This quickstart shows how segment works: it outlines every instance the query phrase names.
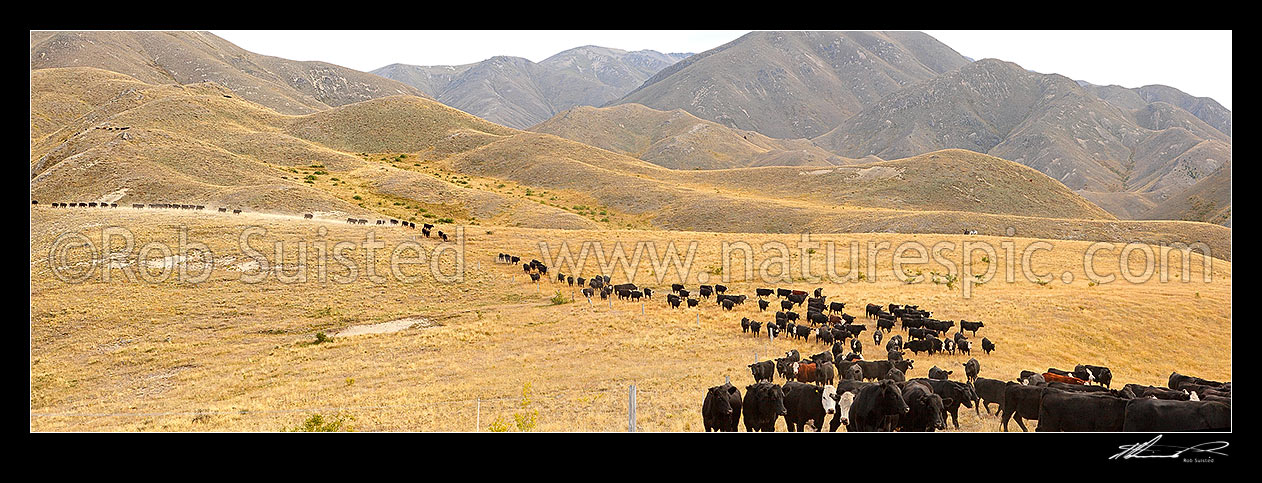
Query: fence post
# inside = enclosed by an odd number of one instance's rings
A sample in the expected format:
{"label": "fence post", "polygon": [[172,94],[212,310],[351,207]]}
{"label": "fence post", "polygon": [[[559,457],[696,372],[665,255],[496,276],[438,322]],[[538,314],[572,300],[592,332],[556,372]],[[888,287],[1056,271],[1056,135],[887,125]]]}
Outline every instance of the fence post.
{"label": "fence post", "polygon": [[634,383],[631,383],[629,391],[629,432],[636,432],[636,387]]}
{"label": "fence post", "polygon": [[480,397],[478,397],[477,400],[477,412],[475,432],[480,432]]}

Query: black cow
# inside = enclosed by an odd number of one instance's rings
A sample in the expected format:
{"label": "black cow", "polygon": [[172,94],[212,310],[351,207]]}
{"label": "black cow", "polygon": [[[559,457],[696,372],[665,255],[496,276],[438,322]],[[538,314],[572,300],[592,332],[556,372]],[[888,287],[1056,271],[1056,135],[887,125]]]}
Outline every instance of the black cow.
{"label": "black cow", "polygon": [[1227,404],[1211,401],[1178,401],[1142,398],[1129,401],[1126,407],[1124,422],[1121,431],[1132,432],[1218,431],[1231,431],[1231,408]]}
{"label": "black cow", "polygon": [[884,378],[890,380],[897,382],[902,382],[906,381],[904,372],[896,368],[891,368]]}
{"label": "black cow", "polygon": [[1146,386],[1135,384],[1125,384],[1123,390],[1129,390],[1137,397],[1154,397],[1159,399],[1174,400],[1183,400],[1185,401],[1190,399],[1190,392],[1186,390],[1177,390],[1154,386]]}
{"label": "black cow", "polygon": [[805,425],[810,422],[815,432],[821,431],[826,415],[834,413],[837,393],[834,387],[802,383],[794,381],[790,381],[783,386],[786,426],[790,432],[800,432],[805,430]]}
{"label": "black cow", "polygon": [[787,410],[784,404],[785,395],[781,386],[766,382],[761,382],[756,384],[747,386],[744,403],[742,408],[747,432],[763,431],[768,432],[774,432],[776,418],[787,414]]}
{"label": "black cow", "polygon": [[679,307],[682,301],[678,296],[673,294],[669,294],[667,300],[668,304],[674,309]]}
{"label": "black cow", "polygon": [[644,288],[643,291],[643,296],[647,299],[652,299],[652,294],[653,292],[651,288]]}
{"label": "black cow", "polygon": [[873,333],[873,336],[874,346],[879,347],[880,343],[882,340],[882,333],[879,329]]}
{"label": "black cow", "polygon": [[1001,420],[1001,427],[1004,432],[1008,432],[1008,423],[1010,419],[1014,419],[1023,432],[1029,432],[1022,419],[1038,420],[1042,395],[1048,390],[1046,386],[1025,385],[1009,381],[1005,386],[1004,402],[1001,406],[1002,413]]}
{"label": "black cow", "polygon": [[756,383],[765,381],[770,382],[772,380],[775,369],[774,365],[774,361],[762,361],[746,366],[750,368]]}
{"label": "black cow", "polygon": [[811,327],[804,325],[795,326],[796,332],[794,336],[803,340],[804,341],[809,341],[809,337],[811,333]]}
{"label": "black cow", "polygon": [[692,308],[698,306],[699,302],[699,299],[692,298],[688,298],[687,300],[687,304],[688,308]]}
{"label": "black cow", "polygon": [[898,418],[900,431],[929,432],[946,429],[945,418],[945,405],[950,403],[950,398],[945,398],[932,391],[925,385],[912,383],[906,385],[902,391],[902,397],[908,408],[906,414]]}
{"label": "black cow", "polygon": [[1207,380],[1192,376],[1182,375],[1176,372],[1172,372],[1167,386],[1172,389],[1183,389],[1182,385],[1191,384],[1195,384],[1214,387],[1223,387],[1226,383]]}
{"label": "black cow", "polygon": [[975,358],[971,358],[963,364],[965,370],[967,381],[972,382],[976,380],[980,371],[980,363]]}
{"label": "black cow", "polygon": [[728,382],[727,384],[709,388],[702,407],[703,423],[707,432],[716,431],[737,432],[742,406],[742,399],[740,391]]}
{"label": "black cow", "polygon": [[989,404],[993,403],[998,405],[995,415],[999,414],[1004,402],[1006,387],[1006,382],[998,380],[978,377],[973,383],[974,389],[980,399],[979,408],[984,406],[989,416]]}
{"label": "black cow", "polygon": [[985,353],[988,355],[995,350],[995,344],[987,338],[982,338],[982,347]]}
{"label": "black cow", "polygon": [[905,343],[904,347],[909,350],[918,355],[921,352],[928,352],[931,350],[932,346],[931,342],[927,340],[910,340]]}
{"label": "black cow", "polygon": [[849,412],[849,423],[847,427],[847,432],[871,432],[891,429],[886,424],[889,417],[894,416],[900,417],[908,412],[908,407],[902,397],[901,392],[894,382],[889,380],[864,387],[857,392]]}
{"label": "black cow", "polygon": [[808,312],[807,317],[808,321],[813,325],[818,325],[827,324],[829,320],[827,315],[820,312]]}
{"label": "black cow", "polygon": [[766,310],[769,306],[769,301],[759,299],[761,300],[758,300],[759,311],[766,311]]}
{"label": "black cow", "polygon": [[759,335],[760,333],[762,322],[752,321],[751,320],[750,325],[751,330],[755,336]]}
{"label": "black cow", "polygon": [[723,294],[727,291],[727,287],[726,287],[722,285],[715,285],[714,287],[715,293],[719,294]]}
{"label": "black cow", "polygon": [[984,326],[984,323],[980,321],[972,322],[964,320],[960,320],[960,324],[961,330],[968,330],[972,332],[975,337],[977,330]]}
{"label": "black cow", "polygon": [[894,327],[894,319],[890,318],[879,318],[877,321],[877,326],[879,330],[883,330],[888,333],[892,331]]}
{"label": "black cow", "polygon": [[859,381],[863,380],[863,369],[860,365],[856,364],[850,364],[844,371],[843,375],[845,380],[850,380]]}
{"label": "black cow", "polygon": [[887,351],[894,351],[901,350],[904,344],[902,335],[898,334],[893,336],[887,341],[886,346]]}
{"label": "black cow", "polygon": [[774,289],[759,288],[755,289],[757,298],[760,298],[772,295],[774,293]]}
{"label": "black cow", "polygon": [[967,340],[961,340],[957,342],[957,349],[961,354],[966,355],[971,355],[971,341]]}
{"label": "black cow", "polygon": [[844,312],[845,303],[839,302],[830,302],[829,305],[829,312]]}
{"label": "black cow", "polygon": [[789,311],[793,306],[794,305],[792,301],[785,300],[781,300],[781,310],[785,311]]}
{"label": "black cow", "polygon": [[1111,371],[1108,367],[1103,366],[1085,365],[1075,365],[1074,376],[1082,379],[1095,382],[1107,388],[1110,386],[1112,376]]}
{"label": "black cow", "polygon": [[909,359],[895,361],[887,360],[863,361],[863,360],[853,362],[863,370],[863,378],[866,380],[880,380],[887,374],[891,368],[896,368],[905,373],[914,367],[914,360]]}
{"label": "black cow", "polygon": [[943,380],[948,380],[950,374],[954,371],[947,371],[940,368],[935,365],[929,369],[928,375],[930,379]]}
{"label": "black cow", "polygon": [[1130,400],[1105,393],[1084,393],[1054,390],[1046,390],[1040,403],[1037,432],[1069,431],[1074,432],[1116,432],[1123,431],[1126,409]]}
{"label": "black cow", "polygon": [[945,412],[950,415],[955,429],[959,429],[958,418],[958,410],[961,405],[967,408],[975,408],[975,403],[979,402],[979,397],[974,387],[968,384],[955,381],[931,379],[912,379],[932,388],[934,393],[943,397]]}
{"label": "black cow", "polygon": [[730,311],[734,308],[734,304],[732,300],[723,300],[722,305],[723,309]]}
{"label": "black cow", "polygon": [[712,287],[705,285],[701,285],[699,288],[698,293],[701,298],[708,298],[712,295],[713,291]]}

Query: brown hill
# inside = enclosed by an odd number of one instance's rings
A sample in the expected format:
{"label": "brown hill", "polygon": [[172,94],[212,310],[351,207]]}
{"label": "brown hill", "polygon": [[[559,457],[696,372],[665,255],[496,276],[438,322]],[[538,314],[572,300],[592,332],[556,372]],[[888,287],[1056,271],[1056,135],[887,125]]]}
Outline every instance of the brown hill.
{"label": "brown hill", "polygon": [[147,84],[190,84],[210,81],[225,86],[242,97],[286,114],[303,114],[374,98],[400,94],[422,95],[420,91],[400,82],[328,63],[295,61],[252,53],[208,32],[111,31],[107,32],[30,32],[30,70],[58,67],[94,67],[127,75]]}
{"label": "brown hill", "polygon": [[554,135],[641,159],[665,167],[675,169],[710,169],[778,165],[803,166],[831,166],[852,162],[815,146],[808,140],[779,140],[751,131],[738,130],[700,119],[681,109],[660,111],[637,104],[622,104],[603,108],[578,107],[567,110],[529,130]]}
{"label": "brown hill", "polygon": [[637,103],[659,110],[682,109],[698,117],[737,129],[757,131],[776,138],[811,138],[821,135],[882,97],[900,88],[967,64],[963,56],[929,36],[919,32],[753,32],[720,47],[687,58],[663,70],[634,91],[609,104]]}

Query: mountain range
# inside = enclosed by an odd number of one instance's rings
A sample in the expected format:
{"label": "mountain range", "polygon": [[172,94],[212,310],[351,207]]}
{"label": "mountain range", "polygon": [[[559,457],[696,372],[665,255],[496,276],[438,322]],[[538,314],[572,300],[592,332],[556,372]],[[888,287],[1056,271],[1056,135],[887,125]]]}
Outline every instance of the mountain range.
{"label": "mountain range", "polygon": [[[649,166],[689,171],[757,169],[789,166],[828,168],[863,166],[961,148],[1012,161],[1038,170],[1118,219],[1193,219],[1231,226],[1231,112],[1211,99],[1194,97],[1168,86],[1099,86],[1053,74],[1031,72],[1014,63],[993,59],[972,60],[920,32],[753,32],[717,48],[697,54],[666,54],[588,46],[566,50],[538,63],[510,56],[459,66],[392,65],[367,73],[321,62],[300,62],[255,54],[205,32],[31,32],[33,180],[99,134],[90,132],[112,117],[183,89],[210,89],[253,106],[298,119],[230,125],[269,126],[228,143],[237,155],[258,156],[239,149],[265,141],[295,149],[297,138],[313,144],[298,151],[360,155],[382,152],[410,153],[435,161],[454,157],[504,136],[514,139],[564,139]],[[431,118],[400,117],[374,109],[336,109],[387,98],[391,106],[413,106],[399,98],[432,99],[483,120],[483,128],[454,127],[443,140],[413,132],[414,142],[369,142],[399,132],[378,123],[397,122],[423,130]],[[368,116],[334,123],[334,130],[313,119],[353,113]]]}
{"label": "mountain range", "polygon": [[520,57],[498,56],[477,63],[454,66],[422,66],[395,64],[376,69],[372,73],[403,82],[450,106],[505,126],[524,129],[548,119],[564,110],[577,106],[596,106],[618,98],[633,90],[654,74],[691,54],[685,53],[665,54],[649,50],[629,51],[595,46],[583,46],[558,53],[538,63]]}

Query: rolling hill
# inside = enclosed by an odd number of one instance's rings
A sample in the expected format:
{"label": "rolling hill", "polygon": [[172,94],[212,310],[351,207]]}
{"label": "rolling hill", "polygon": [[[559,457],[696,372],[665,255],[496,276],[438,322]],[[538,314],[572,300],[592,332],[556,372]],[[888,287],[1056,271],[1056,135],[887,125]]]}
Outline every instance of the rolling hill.
{"label": "rolling hill", "polygon": [[[640,159],[552,135],[502,127],[425,98],[393,95],[300,116],[285,115],[243,99],[216,83],[138,86],[135,81],[87,68],[37,70],[32,73],[33,90],[44,92],[44,85],[83,85],[100,82],[109,89],[127,88],[93,110],[64,124],[31,146],[31,191],[35,199],[50,201],[176,202],[239,207],[252,211],[292,214],[316,212],[322,217],[386,216],[415,221],[450,219],[450,223],[556,228],[596,227],[770,233],[881,231],[916,233],[955,233],[970,229],[998,235],[1012,227],[1024,236],[1094,240],[1178,240],[1190,233],[1230,257],[1229,230],[1216,231],[1200,224],[1121,222],[1048,177],[1012,162],[965,151],[944,151],[903,159],[834,167],[777,166],[703,170],[671,170]],[[56,118],[46,113],[109,96],[86,94],[32,107],[32,119]]]}
{"label": "rolling hill", "polygon": [[636,103],[660,110],[682,109],[700,118],[738,129],[756,131],[775,138],[813,138],[826,132],[893,91],[967,64],[967,60],[949,47],[920,32],[752,32],[720,47],[692,56],[658,73],[634,91],[608,105]]}
{"label": "rolling hill", "polygon": [[853,162],[817,147],[808,140],[780,140],[752,131],[742,131],[698,118],[681,109],[660,111],[637,104],[621,104],[615,106],[599,108],[585,106],[572,108],[530,128],[531,131],[546,133],[638,158],[671,169],[713,169],[775,165],[798,166],[831,166]]}
{"label": "rolling hill", "polygon": [[294,61],[249,52],[209,32],[100,31],[96,32],[33,32],[30,37],[30,70],[60,67],[93,67],[123,74],[147,84],[186,84],[213,82],[226,87],[237,95],[285,114],[304,114],[369,99],[393,95],[422,95],[421,91],[400,82],[324,62]]}
{"label": "rolling hill", "polygon": [[523,129],[543,121],[564,110],[577,106],[600,105],[626,94],[657,72],[690,54],[665,54],[648,50],[628,52],[623,50],[594,46],[584,46],[560,52],[538,63],[519,57],[498,56],[478,63],[455,66],[421,66],[394,64],[377,69],[373,73],[408,84],[446,104],[474,115],[506,126]]}

